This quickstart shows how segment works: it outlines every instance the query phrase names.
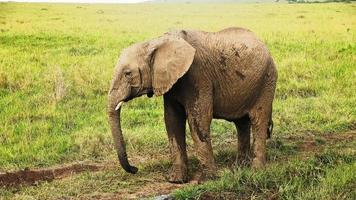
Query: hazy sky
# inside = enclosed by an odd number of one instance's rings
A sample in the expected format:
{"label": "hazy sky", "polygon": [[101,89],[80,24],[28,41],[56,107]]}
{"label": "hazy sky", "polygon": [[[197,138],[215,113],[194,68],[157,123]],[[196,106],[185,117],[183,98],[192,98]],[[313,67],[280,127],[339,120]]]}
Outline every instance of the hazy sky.
{"label": "hazy sky", "polygon": [[142,2],[146,0],[0,0],[0,2],[14,1],[17,2],[44,2],[61,3],[72,3],[70,2],[79,3],[133,3]]}

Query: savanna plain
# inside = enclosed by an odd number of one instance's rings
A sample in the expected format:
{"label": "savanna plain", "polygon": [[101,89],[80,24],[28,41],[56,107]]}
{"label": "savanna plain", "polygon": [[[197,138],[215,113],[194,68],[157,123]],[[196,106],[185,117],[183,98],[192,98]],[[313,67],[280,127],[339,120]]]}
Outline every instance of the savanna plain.
{"label": "savanna plain", "polygon": [[[153,196],[171,193],[175,199],[356,199],[356,4],[329,3],[325,4],[147,4],[121,5],[54,4],[0,3],[0,172],[10,172],[25,169],[48,169],[66,166],[76,163],[97,166],[80,173],[72,173],[46,181],[0,187],[0,199],[100,199],[152,198]],[[200,185],[189,184],[181,185],[168,184],[165,177],[170,167],[168,144],[163,119],[163,109],[162,98],[141,97],[126,104],[122,112],[122,125],[131,162],[140,168],[138,174],[132,175],[124,172],[119,166],[113,146],[106,113],[107,92],[115,63],[121,50],[134,43],[152,38],[174,29],[198,29],[208,31],[216,31],[231,26],[245,27],[256,33],[267,45],[276,63],[279,74],[273,110],[274,128],[273,136],[268,142],[268,162],[265,169],[253,171],[248,167],[234,165],[236,150],[236,130],[232,123],[214,119],[211,131],[215,156],[219,169],[219,178]],[[191,175],[198,169],[191,140],[188,133],[188,148],[190,157]]]}

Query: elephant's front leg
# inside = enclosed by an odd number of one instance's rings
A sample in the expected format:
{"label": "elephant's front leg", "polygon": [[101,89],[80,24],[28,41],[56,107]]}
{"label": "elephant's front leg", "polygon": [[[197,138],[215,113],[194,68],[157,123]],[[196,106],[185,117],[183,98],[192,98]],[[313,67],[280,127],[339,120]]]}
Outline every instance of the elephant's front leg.
{"label": "elephant's front leg", "polygon": [[190,106],[187,110],[188,116],[188,121],[190,128],[197,156],[200,163],[200,167],[199,171],[195,176],[193,181],[201,182],[214,176],[216,172],[216,168],[213,153],[210,134],[210,127],[213,116],[213,107],[212,96],[208,94],[200,93],[200,96],[194,102],[189,105]]}
{"label": "elephant's front leg", "polygon": [[186,135],[185,131],[186,117],[185,112],[182,106],[173,100],[172,100],[165,96],[164,99],[164,115],[167,133],[168,133],[169,145],[171,155],[172,165],[169,176],[169,182],[176,183],[183,183],[187,182],[188,178],[187,157],[185,135]]}

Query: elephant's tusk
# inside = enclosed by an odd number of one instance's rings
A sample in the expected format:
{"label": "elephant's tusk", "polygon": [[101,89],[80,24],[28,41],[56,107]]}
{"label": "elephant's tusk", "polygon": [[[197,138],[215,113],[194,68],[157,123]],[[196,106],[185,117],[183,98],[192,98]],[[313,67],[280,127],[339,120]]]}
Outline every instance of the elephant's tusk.
{"label": "elephant's tusk", "polygon": [[116,111],[120,109],[120,108],[123,104],[125,102],[122,101],[120,102],[119,102],[115,109]]}

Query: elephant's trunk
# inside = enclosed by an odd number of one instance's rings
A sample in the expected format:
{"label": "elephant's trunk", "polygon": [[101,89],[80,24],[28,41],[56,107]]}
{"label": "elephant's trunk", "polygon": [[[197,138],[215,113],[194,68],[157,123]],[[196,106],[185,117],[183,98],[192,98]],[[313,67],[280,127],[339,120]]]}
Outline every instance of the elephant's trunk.
{"label": "elephant's trunk", "polygon": [[121,108],[116,109],[116,105],[113,102],[109,96],[109,109],[108,107],[109,122],[111,129],[113,138],[119,161],[121,165],[125,171],[134,174],[139,170],[134,166],[131,166],[128,161],[125,144],[121,128],[120,120],[120,116]]}

